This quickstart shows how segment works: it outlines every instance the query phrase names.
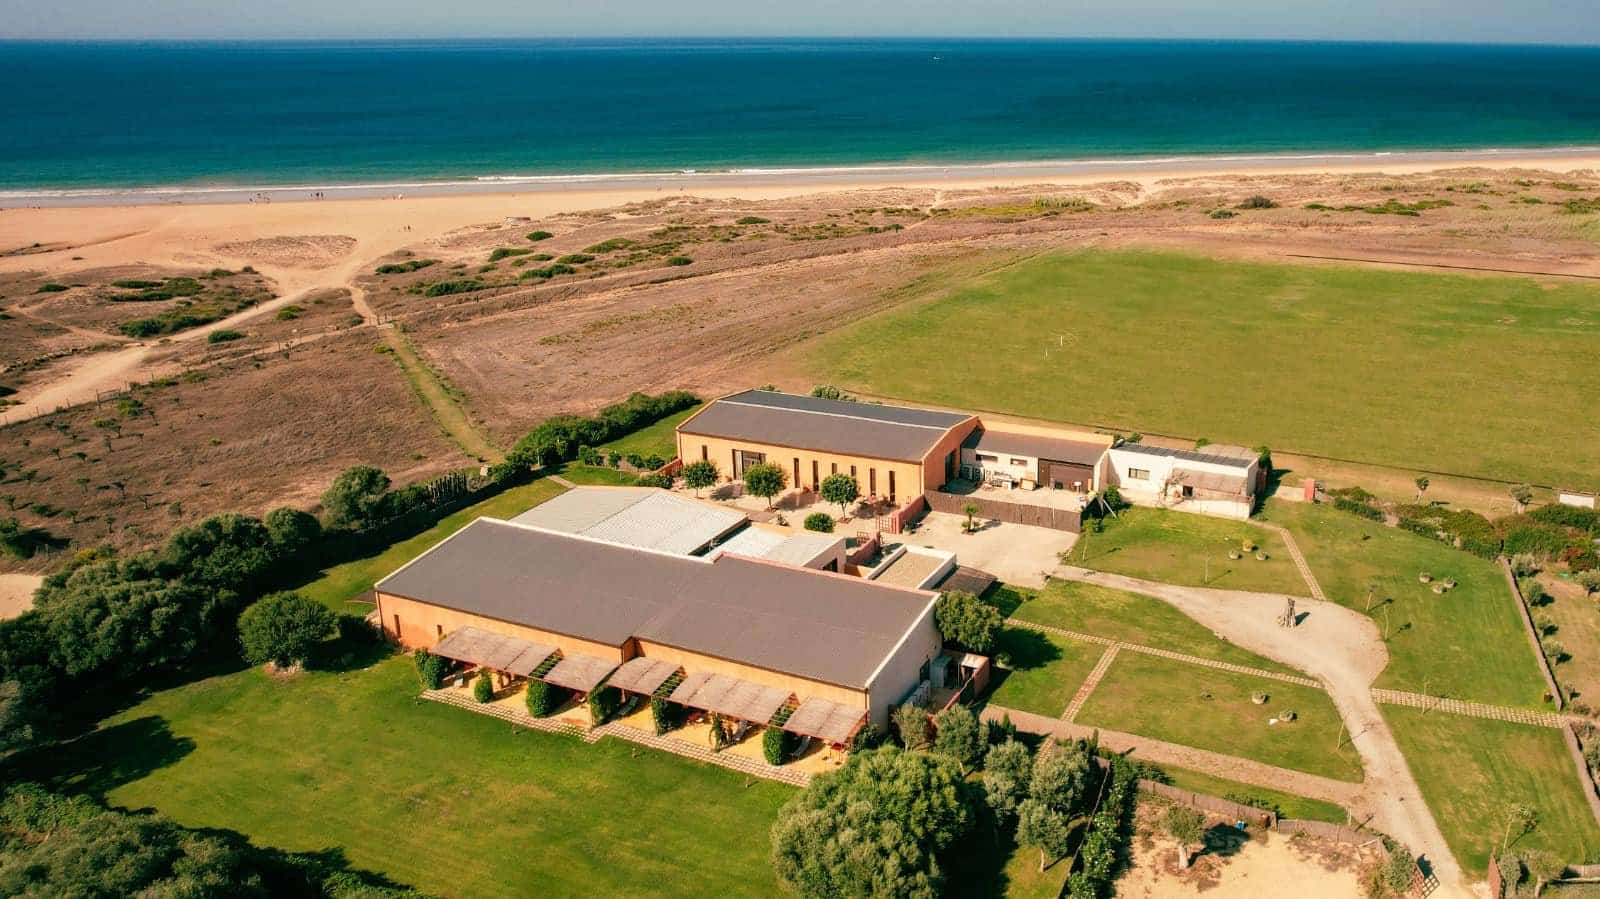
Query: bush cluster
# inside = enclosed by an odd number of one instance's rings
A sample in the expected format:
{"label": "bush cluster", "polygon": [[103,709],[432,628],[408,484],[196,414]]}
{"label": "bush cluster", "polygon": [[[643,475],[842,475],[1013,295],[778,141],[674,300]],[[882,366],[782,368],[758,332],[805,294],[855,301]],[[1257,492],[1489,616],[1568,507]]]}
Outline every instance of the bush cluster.
{"label": "bush cluster", "polygon": [[601,684],[589,692],[587,701],[593,724],[597,726],[606,722],[615,714],[621,703],[621,694],[618,689],[606,684]]}
{"label": "bush cluster", "polygon": [[1120,757],[1113,760],[1106,794],[1091,820],[1079,851],[1080,869],[1068,878],[1066,896],[1070,899],[1104,899],[1112,894],[1113,879],[1119,857],[1126,849],[1129,839],[1127,820],[1133,803],[1137,779],[1137,769]]}
{"label": "bush cluster", "polygon": [[485,289],[490,285],[476,279],[458,279],[432,283],[423,288],[422,295],[426,297],[436,297],[466,293],[478,291]]}
{"label": "bush cluster", "polygon": [[1383,521],[1385,516],[1381,508],[1366,501],[1337,494],[1334,498],[1334,505],[1336,509],[1375,521]]}
{"label": "bush cluster", "polygon": [[597,416],[590,418],[567,415],[549,418],[516,442],[507,458],[508,463],[527,468],[540,467],[571,460],[582,445],[597,446],[699,403],[699,397],[684,391],[669,391],[658,395],[635,393],[622,402],[603,408]]}
{"label": "bush cluster", "polygon": [[832,533],[835,529],[834,519],[826,513],[820,512],[815,512],[806,516],[802,525],[806,530],[823,533]]}
{"label": "bush cluster", "polygon": [[528,682],[525,697],[525,702],[528,713],[535,718],[547,717],[559,708],[565,697],[565,691],[542,680],[533,679]]}

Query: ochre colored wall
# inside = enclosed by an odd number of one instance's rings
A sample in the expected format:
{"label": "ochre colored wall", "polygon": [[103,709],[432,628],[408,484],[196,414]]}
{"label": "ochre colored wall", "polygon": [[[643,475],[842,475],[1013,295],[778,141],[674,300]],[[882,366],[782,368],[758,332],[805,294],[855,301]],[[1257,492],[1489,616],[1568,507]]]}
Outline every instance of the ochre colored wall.
{"label": "ochre colored wall", "polygon": [[867,693],[863,690],[856,690],[803,678],[777,673],[756,667],[680,649],[644,640],[636,640],[640,655],[677,663],[688,672],[699,672],[724,675],[792,692],[800,699],[819,698],[856,708],[867,708]]}
{"label": "ochre colored wall", "polygon": [[956,467],[959,472],[960,458],[960,445],[979,425],[978,419],[974,417],[956,427],[946,434],[925,458],[922,467],[924,473],[923,480],[924,485],[919,494],[928,490],[936,489],[944,484],[946,480],[945,462],[947,455],[954,451],[956,455]]}
{"label": "ochre colored wall", "polygon": [[[623,648],[553,633],[391,595],[378,593],[378,601],[384,632],[408,648],[432,649],[441,636],[461,627],[472,626],[489,632],[537,643],[554,645],[565,654],[582,654],[621,662],[627,660]],[[402,631],[396,632],[394,617],[398,614]]]}
{"label": "ochre colored wall", "polygon": [[[870,470],[877,469],[877,496],[889,495],[889,472],[894,471],[896,500],[903,503],[923,492],[923,466],[917,462],[892,461],[790,448],[756,442],[736,441],[679,432],[678,437],[678,454],[686,464],[702,460],[702,445],[706,448],[706,458],[715,463],[723,480],[731,480],[733,475],[733,450],[741,450],[764,453],[767,461],[778,465],[784,470],[790,488],[794,488],[794,459],[800,459],[800,487],[812,487],[812,461],[816,460],[818,483],[832,473],[835,464],[839,473],[849,474],[852,465],[856,467],[856,478],[863,497],[872,492]],[[939,483],[943,481],[941,469]]]}

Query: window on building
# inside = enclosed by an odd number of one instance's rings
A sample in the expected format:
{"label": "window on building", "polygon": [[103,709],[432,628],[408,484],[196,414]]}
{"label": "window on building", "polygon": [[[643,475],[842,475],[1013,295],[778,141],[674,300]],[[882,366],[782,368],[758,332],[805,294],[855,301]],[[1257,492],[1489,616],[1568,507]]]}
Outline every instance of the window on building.
{"label": "window on building", "polygon": [[812,489],[815,490],[819,488],[819,462],[814,459],[811,464],[811,471]]}
{"label": "window on building", "polygon": [[1028,463],[1026,459],[1016,458],[1011,458],[1009,463],[1013,466],[1027,466]]}
{"label": "window on building", "polygon": [[979,453],[975,455],[978,462],[998,462],[998,457],[993,455],[987,454]]}
{"label": "window on building", "polygon": [[891,469],[888,473],[888,480],[889,498],[891,502],[895,502],[897,494],[896,485],[895,472]]}
{"label": "window on building", "polygon": [[443,638],[443,629],[442,624],[436,624],[436,638]]}
{"label": "window on building", "polygon": [[793,485],[798,489],[801,485],[801,476],[800,461],[798,457],[793,457],[792,461]]}
{"label": "window on building", "polygon": [[1181,487],[1181,495],[1186,498],[1192,498],[1194,495],[1194,488],[1188,484]]}
{"label": "window on building", "polygon": [[708,446],[702,443],[701,450],[701,461],[709,461],[709,453]]}
{"label": "window on building", "polygon": [[396,613],[393,617],[393,625],[394,633],[397,639],[401,639],[402,635],[401,622],[400,614]]}
{"label": "window on building", "polygon": [[1150,473],[1148,469],[1130,468],[1127,471],[1127,477],[1131,480],[1150,480]]}
{"label": "window on building", "polygon": [[869,468],[869,495],[877,495],[876,473],[875,467],[873,468]]}

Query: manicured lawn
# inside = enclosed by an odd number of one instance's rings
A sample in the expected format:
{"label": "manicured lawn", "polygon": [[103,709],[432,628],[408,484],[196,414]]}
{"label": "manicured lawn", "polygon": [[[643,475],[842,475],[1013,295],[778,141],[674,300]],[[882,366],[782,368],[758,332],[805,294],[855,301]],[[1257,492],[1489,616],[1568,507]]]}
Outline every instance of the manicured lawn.
{"label": "manicured lawn", "polygon": [[[1376,586],[1371,616],[1381,630],[1388,624],[1390,662],[1377,681],[1377,686],[1505,705],[1542,707],[1545,686],[1519,620],[1514,599],[1498,566],[1443,544],[1343,512],[1328,506],[1270,501],[1265,517],[1290,528],[1328,597],[1354,610],[1366,611],[1368,584]],[[1417,580],[1424,570],[1438,579],[1453,577],[1459,586],[1440,596]]]}
{"label": "manicured lawn", "polygon": [[1171,650],[1214,660],[1290,674],[1303,673],[1223,641],[1197,622],[1160,600],[1100,586],[1052,579],[1042,591],[1014,591],[1026,598],[1011,615],[1015,619],[1157,648]]}
{"label": "manicured lawn", "polygon": [[999,637],[996,654],[1008,661],[1011,671],[995,671],[1000,682],[990,695],[990,701],[997,705],[1052,717],[1061,715],[1106,648],[1095,644],[1031,630],[1013,627],[1004,629]]}
{"label": "manicured lawn", "polygon": [[354,864],[440,896],[488,897],[604,895],[769,896],[778,893],[767,859],[769,827],[793,789],[610,739],[588,746],[579,739],[524,730],[487,717],[414,698],[417,683],[410,660],[393,656],[370,669],[346,673],[307,673],[289,681],[272,680],[255,670],[220,676],[160,693],[105,722],[97,732],[26,763],[26,775],[103,795],[113,806],[156,809],[187,826],[234,829],[260,844],[289,850],[340,850]]}
{"label": "manicured lawn", "polygon": [[633,452],[645,457],[657,455],[666,460],[674,458],[677,453],[675,428],[704,405],[698,404],[693,407],[671,415],[645,428],[636,431],[603,446],[605,450],[617,452],[625,456]]}
{"label": "manicured lawn", "polygon": [[1299,796],[1279,791],[1216,777],[1200,772],[1164,764],[1161,768],[1171,784],[1178,788],[1246,804],[1263,801],[1283,817],[1295,819],[1322,821],[1341,825],[1347,823],[1348,815],[1345,809],[1333,803]]}
{"label": "manicured lawn", "polygon": [[[509,518],[561,493],[566,489],[546,478],[512,488],[446,517],[429,529],[373,555],[328,568],[315,580],[297,589],[301,594],[329,606],[336,611],[345,611],[349,603],[373,587],[374,583],[479,517]],[[360,606],[358,610],[364,612],[368,607]]]}
{"label": "manicured lawn", "polygon": [[[1338,779],[1359,781],[1362,775],[1358,755],[1348,743],[1336,749],[1342,726],[1332,701],[1322,690],[1180,662],[1123,650],[1075,719],[1078,724],[1116,730]],[[1268,724],[1270,718],[1292,709],[1299,719],[1292,723]],[[1269,701],[1262,706],[1252,703],[1252,692],[1269,693]]]}
{"label": "manicured lawn", "polygon": [[[1190,513],[1150,508],[1131,508],[1107,522],[1105,532],[1083,534],[1073,548],[1072,563],[1080,566],[1175,584],[1307,596],[1310,592],[1276,534],[1252,524]],[[1264,550],[1269,557],[1265,562],[1243,552],[1240,560],[1230,560],[1227,553],[1248,539]]]}
{"label": "manicured lawn", "polygon": [[1547,618],[1557,629],[1552,636],[1563,645],[1565,655],[1557,665],[1555,673],[1559,682],[1575,692],[1573,697],[1579,702],[1593,706],[1600,701],[1600,626],[1600,617],[1595,600],[1583,595],[1571,582],[1555,576],[1540,577],[1547,585],[1553,601],[1532,610],[1537,625]]}
{"label": "manicured lawn", "polygon": [[[814,380],[899,399],[1242,444],[1312,452],[1362,461],[1593,489],[1600,488],[1600,441],[1594,440],[1590,400],[1600,394],[1600,367],[1591,364],[1594,335],[1600,328],[1600,288],[1514,277],[1474,277],[1341,266],[1251,263],[1164,252],[1118,250],[1041,255],[975,278],[964,268],[922,279],[906,303],[809,342],[800,360]],[[894,347],[894,365],[882,361],[886,340]]]}
{"label": "manicured lawn", "polygon": [[633,486],[638,478],[638,474],[608,467],[586,465],[574,462],[562,465],[557,473],[577,485],[594,486]]}
{"label": "manicured lawn", "polygon": [[1589,861],[1600,851],[1600,834],[1583,795],[1575,767],[1558,730],[1387,705],[1382,708],[1424,795],[1458,861],[1471,873],[1484,875],[1490,854],[1498,852],[1506,827],[1506,809],[1513,804],[1532,806],[1539,812],[1539,828],[1516,842],[1514,849],[1546,848],[1566,861]]}

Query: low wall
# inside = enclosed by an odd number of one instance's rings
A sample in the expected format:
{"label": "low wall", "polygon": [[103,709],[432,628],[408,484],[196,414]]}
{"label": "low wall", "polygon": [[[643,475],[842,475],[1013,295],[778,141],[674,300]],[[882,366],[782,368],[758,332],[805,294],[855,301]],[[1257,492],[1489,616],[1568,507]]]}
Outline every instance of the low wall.
{"label": "low wall", "polygon": [[1144,780],[1139,783],[1139,791],[1229,819],[1243,821],[1289,835],[1302,835],[1355,845],[1362,845],[1382,838],[1379,834],[1348,826],[1319,821],[1279,818],[1274,812],[1205,794],[1197,793],[1155,781]]}
{"label": "low wall", "polygon": [[1081,527],[1081,517],[1078,512],[1046,506],[1030,505],[1002,501],[971,494],[955,494],[936,490],[928,492],[923,496],[928,506],[934,511],[965,516],[964,507],[970,504],[978,507],[978,517],[1008,523],[1021,524],[1077,533]]}
{"label": "low wall", "polygon": [[1597,794],[1596,783],[1585,758],[1573,724],[1568,721],[1561,729],[1570,756],[1577,769],[1580,782],[1583,788],[1592,816],[1600,824],[1600,794]]}
{"label": "low wall", "polygon": [[1512,569],[1506,559],[1501,557],[1499,563],[1518,608],[1526,636],[1538,661],[1549,692],[1556,702],[1558,709],[1564,708],[1565,700],[1563,692],[1559,687],[1553,673],[1549,659],[1545,655],[1527,603],[1521,592]]}

